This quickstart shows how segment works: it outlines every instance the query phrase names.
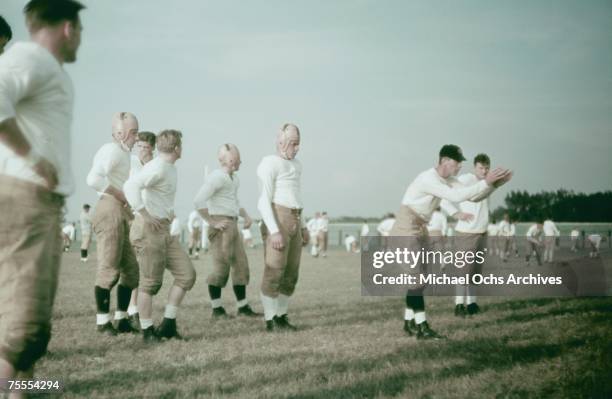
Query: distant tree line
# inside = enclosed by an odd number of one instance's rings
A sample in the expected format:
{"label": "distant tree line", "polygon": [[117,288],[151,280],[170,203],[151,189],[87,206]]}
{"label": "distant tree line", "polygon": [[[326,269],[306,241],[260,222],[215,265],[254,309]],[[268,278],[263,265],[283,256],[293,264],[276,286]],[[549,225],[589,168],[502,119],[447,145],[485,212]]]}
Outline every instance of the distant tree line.
{"label": "distant tree line", "polygon": [[544,191],[532,194],[525,191],[512,191],[505,196],[505,207],[497,207],[491,216],[497,220],[502,218],[504,213],[508,213],[511,219],[517,221],[533,221],[550,217],[553,221],[568,222],[612,222],[612,191],[599,192],[588,194],[560,189],[556,191]]}

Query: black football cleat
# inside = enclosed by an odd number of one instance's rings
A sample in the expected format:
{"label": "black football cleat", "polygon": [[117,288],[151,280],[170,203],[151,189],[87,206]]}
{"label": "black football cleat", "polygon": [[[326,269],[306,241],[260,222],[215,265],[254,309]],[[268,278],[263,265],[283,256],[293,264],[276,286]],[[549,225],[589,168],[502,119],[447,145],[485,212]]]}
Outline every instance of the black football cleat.
{"label": "black football cleat", "polygon": [[110,321],[105,324],[101,325],[97,325],[97,332],[103,334],[111,336],[116,336],[117,332]]}
{"label": "black football cleat", "polygon": [[468,315],[474,315],[478,313],[480,313],[480,309],[478,305],[475,303],[471,303],[473,304],[469,304],[466,309]]}
{"label": "black football cleat", "polygon": [[217,307],[212,309],[212,318],[218,320],[230,318],[223,307]]}
{"label": "black football cleat", "polygon": [[261,315],[262,314],[253,311],[251,307],[248,304],[238,308],[237,314],[238,316],[255,317],[260,317]]}
{"label": "black football cleat", "polygon": [[403,329],[405,333],[409,336],[413,336],[417,331],[416,324],[414,320],[414,319],[410,320],[404,320],[404,325]]}
{"label": "black football cleat", "polygon": [[143,341],[146,343],[150,343],[159,342],[160,339],[157,335],[154,326],[151,326],[141,331],[143,334]]}
{"label": "black football cleat", "polygon": [[115,330],[116,328],[117,333],[137,333],[139,330],[133,328],[132,324],[128,318],[124,318],[116,321]]}
{"label": "black football cleat", "polygon": [[417,325],[417,336],[416,334],[417,339],[441,339],[445,338],[430,328],[427,322],[426,321]]}
{"label": "black football cleat", "polygon": [[161,339],[162,338],[170,339],[174,338],[180,340],[184,339],[177,331],[176,323],[176,319],[164,318],[162,322],[155,330],[155,335]]}
{"label": "black football cleat", "polygon": [[275,324],[276,327],[282,330],[295,331],[297,330],[297,327],[291,324],[290,324],[287,313],[281,316],[275,316],[274,320]]}

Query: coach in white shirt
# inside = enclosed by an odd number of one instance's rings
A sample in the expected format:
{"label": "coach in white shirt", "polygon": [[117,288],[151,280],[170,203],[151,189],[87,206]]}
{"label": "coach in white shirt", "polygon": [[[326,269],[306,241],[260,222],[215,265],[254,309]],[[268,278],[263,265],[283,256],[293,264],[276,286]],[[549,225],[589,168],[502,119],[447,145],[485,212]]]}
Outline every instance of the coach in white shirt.
{"label": "coach in white shirt", "polygon": [[297,329],[289,321],[288,315],[289,299],[294,293],[298,278],[302,247],[308,240],[308,231],[302,228],[301,216],[303,207],[301,195],[301,181],[302,165],[296,158],[301,140],[300,131],[296,125],[287,123],[280,130],[277,136],[277,154],[264,157],[258,166],[257,173],[260,182],[261,194],[258,203],[258,209],[263,219],[262,236],[264,243],[264,261],[265,265],[261,288],[261,295],[267,332],[275,329],[288,330]]}
{"label": "coach in white shirt", "polygon": [[[465,186],[458,184],[455,177],[461,168],[461,164],[465,159],[460,148],[455,145],[444,145],[439,152],[439,158],[437,166],[420,173],[408,187],[403,198],[399,213],[390,235],[402,239],[397,241],[398,245],[416,252],[429,247],[429,239],[426,227],[435,209],[439,206],[442,198],[453,202],[460,202],[480,196],[490,190],[492,185],[500,185],[510,179],[511,173],[507,170],[498,168],[488,173],[484,179],[473,185]],[[417,284],[411,284],[406,296],[406,305],[404,331],[409,335],[415,335],[418,339],[441,338],[438,334],[430,328],[426,320],[425,305],[423,296],[424,284],[420,282],[419,275],[428,271],[426,265],[418,264],[407,272],[417,277]]]}
{"label": "coach in white shirt", "polygon": [[[92,219],[93,230],[97,239],[97,269],[95,287],[95,297],[97,309],[96,323],[98,332],[111,335],[133,332],[134,328],[130,325],[127,312],[130,301],[132,289],[138,287],[139,275],[137,260],[129,240],[129,223],[133,217],[123,193],[123,186],[130,173],[130,152],[136,140],[138,129],[138,121],[132,113],[121,112],[114,115],[112,121],[112,141],[102,146],[95,155],[92,167],[87,177],[87,184],[98,192],[99,198]],[[112,325],[110,318],[110,292],[117,283],[117,309],[115,313],[116,326]]]}
{"label": "coach in white shirt", "polygon": [[34,363],[44,355],[51,336],[51,316],[56,290],[62,247],[60,226],[65,198],[73,192],[74,185],[70,161],[71,140],[70,133],[74,101],[72,83],[62,64],[75,62],[81,39],[82,26],[78,14],[84,7],[75,0],[58,0],[50,2],[36,0],[26,3],[24,10],[31,41],[16,43],[0,57],[0,210],[3,220],[0,226],[0,250],[3,256],[0,265],[0,379],[32,379]]}
{"label": "coach in white shirt", "polygon": [[[170,233],[171,220],[175,218],[174,205],[177,183],[177,173],[175,163],[182,155],[182,133],[175,130],[164,130],[157,135],[158,156],[146,164],[140,172],[130,177],[124,186],[125,194],[129,203],[136,212],[136,217],[130,229],[130,239],[137,252],[141,279],[139,287],[138,304],[141,328],[145,343],[163,338],[181,338],[177,331],[176,320],[178,309],[186,293],[194,286],[196,273],[189,257],[180,244],[178,237]],[[175,278],[169,292],[163,320],[156,330],[153,326],[152,311],[153,296],[157,294],[163,283],[163,275],[166,268]]]}

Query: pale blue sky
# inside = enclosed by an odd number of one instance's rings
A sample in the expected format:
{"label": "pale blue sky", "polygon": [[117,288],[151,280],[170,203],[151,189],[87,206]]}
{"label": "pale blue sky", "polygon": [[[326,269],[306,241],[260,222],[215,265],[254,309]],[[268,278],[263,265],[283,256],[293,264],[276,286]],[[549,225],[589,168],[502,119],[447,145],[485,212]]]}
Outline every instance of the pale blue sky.
{"label": "pale blue sky", "polygon": [[[203,177],[204,164],[216,168],[216,147],[225,142],[237,143],[243,155],[241,202],[255,216],[258,191],[255,170],[260,158],[274,152],[274,133],[283,122],[294,121],[302,130],[303,195],[307,214],[323,208],[333,215],[377,215],[397,209],[406,187],[418,173],[434,164],[441,144],[457,143],[470,161],[477,152],[488,152],[494,163],[515,169],[515,179],[492,198],[496,206],[510,188],[534,191],[564,188],[588,192],[612,189],[612,1],[241,1],[87,1],[82,17],[85,30],[77,64],[66,66],[77,88],[73,130],[73,163],[78,186],[69,202],[70,218],[75,218],[82,202],[95,203],[95,194],[84,182],[95,151],[110,138],[110,117],[116,110],[136,113],[142,130],[181,129],[185,137],[184,158],[178,162],[179,178],[177,213],[185,219]],[[21,9],[26,1],[3,0],[0,11],[13,27],[16,41],[26,38]]]}

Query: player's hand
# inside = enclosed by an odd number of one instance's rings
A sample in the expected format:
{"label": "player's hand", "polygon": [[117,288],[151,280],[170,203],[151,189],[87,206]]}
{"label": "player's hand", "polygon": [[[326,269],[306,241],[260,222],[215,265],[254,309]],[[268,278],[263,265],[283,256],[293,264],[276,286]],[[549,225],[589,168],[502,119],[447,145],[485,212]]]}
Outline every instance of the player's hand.
{"label": "player's hand", "polygon": [[244,224],[243,228],[245,229],[249,229],[251,227],[252,223],[252,219],[248,216],[244,217]]}
{"label": "player's hand", "polygon": [[470,213],[464,212],[458,212],[453,216],[458,220],[464,221],[468,222],[473,220],[474,219],[474,215]]}
{"label": "player's hand", "polygon": [[496,182],[494,184],[495,187],[499,187],[505,184],[509,181],[510,181],[513,175],[513,172],[509,170],[508,170],[506,174],[506,175]]}
{"label": "player's hand", "polygon": [[506,169],[501,168],[497,168],[486,174],[485,180],[489,186],[490,186],[497,182],[497,181],[506,177],[510,171]]}
{"label": "player's hand", "polygon": [[307,246],[310,240],[310,235],[307,229],[303,228],[305,229],[302,229],[302,246]]}
{"label": "player's hand", "polygon": [[42,158],[32,167],[34,172],[44,179],[47,184],[48,189],[52,191],[57,187],[58,183],[58,178],[56,169],[50,162],[43,158]]}
{"label": "player's hand", "polygon": [[284,249],[285,245],[282,235],[278,232],[276,233],[275,233],[270,236],[270,240],[272,247],[276,250],[281,251]]}
{"label": "player's hand", "polygon": [[227,220],[223,220],[223,221],[213,223],[213,228],[223,231],[227,228],[228,224],[228,222]]}

